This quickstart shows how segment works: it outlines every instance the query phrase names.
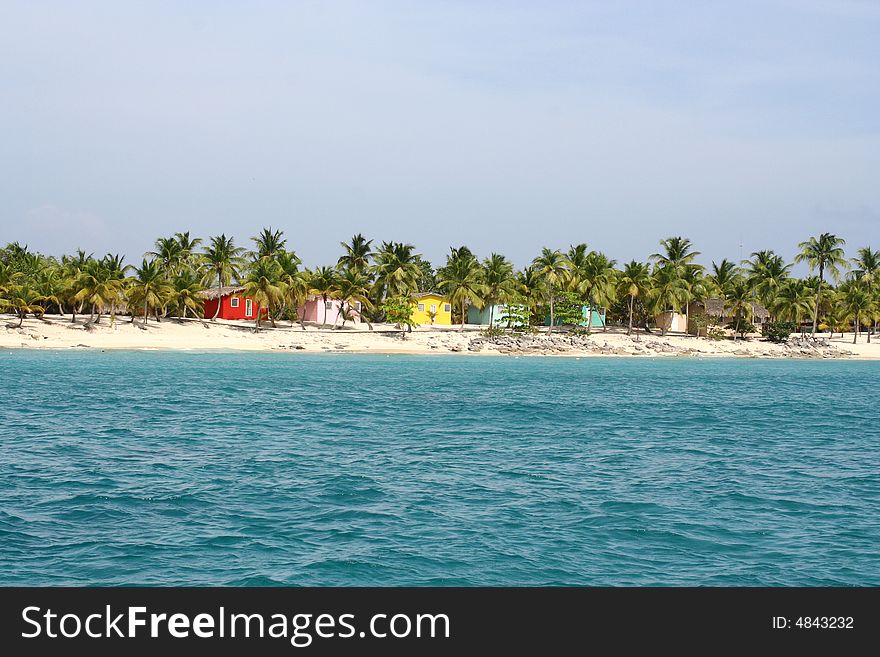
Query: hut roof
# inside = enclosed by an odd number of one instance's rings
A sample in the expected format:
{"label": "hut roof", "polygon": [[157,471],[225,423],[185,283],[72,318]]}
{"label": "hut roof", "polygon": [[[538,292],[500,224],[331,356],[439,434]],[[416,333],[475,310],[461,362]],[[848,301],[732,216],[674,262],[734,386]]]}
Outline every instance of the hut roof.
{"label": "hut roof", "polygon": [[[703,304],[707,315],[715,317],[720,317],[724,316],[726,310],[724,300],[719,298],[711,298],[706,300]],[[769,311],[761,304],[753,302],[752,307],[753,315],[762,319],[769,317]]]}
{"label": "hut roof", "polygon": [[213,300],[219,297],[223,297],[243,292],[245,290],[245,286],[224,286],[219,288],[209,288],[199,291],[197,295],[206,300]]}
{"label": "hut roof", "polygon": [[412,296],[414,298],[436,297],[441,299],[446,298],[442,294],[435,292],[420,292],[418,293],[413,293]]}

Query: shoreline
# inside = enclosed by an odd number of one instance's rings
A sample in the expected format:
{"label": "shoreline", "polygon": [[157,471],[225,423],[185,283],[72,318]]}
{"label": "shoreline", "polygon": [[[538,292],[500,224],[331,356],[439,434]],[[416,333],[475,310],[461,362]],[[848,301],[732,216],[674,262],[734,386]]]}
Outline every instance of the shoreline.
{"label": "shoreline", "polygon": [[628,336],[621,330],[597,331],[588,336],[555,332],[549,336],[543,330],[536,334],[499,336],[494,341],[482,335],[483,327],[468,325],[463,332],[459,327],[418,327],[401,340],[400,331],[388,324],[376,324],[372,332],[364,325],[334,329],[307,324],[305,331],[297,324],[279,323],[277,328],[265,327],[255,333],[252,322],[165,319],[159,323],[151,321],[144,328],[139,319],[133,324],[129,318],[118,318],[112,327],[108,316],[97,324],[89,323],[87,316],[71,324],[70,317],[48,316],[44,319],[28,318],[17,328],[17,318],[6,314],[0,326],[0,349],[68,350],[72,349],[149,351],[232,352],[266,352],[403,355],[521,356],[659,358],[727,358],[880,360],[880,341],[852,343],[852,334],[830,338],[825,333],[815,341],[795,336],[786,344],[773,343],[757,338],[718,341],[690,336],[657,333]]}

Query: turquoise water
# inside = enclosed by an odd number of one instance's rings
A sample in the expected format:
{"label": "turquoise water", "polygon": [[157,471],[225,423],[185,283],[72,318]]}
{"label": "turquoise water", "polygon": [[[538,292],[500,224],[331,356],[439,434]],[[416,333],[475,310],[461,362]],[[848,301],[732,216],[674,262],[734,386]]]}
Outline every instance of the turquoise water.
{"label": "turquoise water", "polygon": [[0,352],[0,584],[459,585],[880,585],[880,363],[737,360],[682,360],[355,356],[351,355],[50,352]]}

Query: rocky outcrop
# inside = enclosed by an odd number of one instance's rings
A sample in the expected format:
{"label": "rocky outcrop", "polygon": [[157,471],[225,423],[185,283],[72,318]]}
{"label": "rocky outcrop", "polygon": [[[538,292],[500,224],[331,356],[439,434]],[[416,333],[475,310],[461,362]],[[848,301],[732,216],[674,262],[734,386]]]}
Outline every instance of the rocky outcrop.
{"label": "rocky outcrop", "polygon": [[[846,358],[852,353],[831,344],[827,340],[796,337],[780,345],[762,341],[749,341],[727,342],[723,346],[716,343],[707,343],[705,338],[692,338],[692,345],[685,346],[672,344],[668,340],[658,336],[647,336],[633,337],[610,344],[600,333],[591,336],[560,334],[506,335],[493,338],[482,336],[472,338],[466,345],[467,351],[473,353],[494,353],[518,355],[579,355],[662,356],[697,357],[702,356],[734,356],[758,358]],[[444,345],[453,352],[462,349]]]}

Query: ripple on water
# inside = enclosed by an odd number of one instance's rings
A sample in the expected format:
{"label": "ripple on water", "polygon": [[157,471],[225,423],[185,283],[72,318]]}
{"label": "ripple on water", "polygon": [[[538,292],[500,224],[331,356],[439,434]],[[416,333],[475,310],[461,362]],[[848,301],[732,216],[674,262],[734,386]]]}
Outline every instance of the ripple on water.
{"label": "ripple on water", "polygon": [[874,363],[699,360],[392,358],[344,355],[14,352],[4,362],[17,376],[0,382],[2,426],[22,428],[0,435],[0,584],[432,585],[880,585],[880,476],[879,390],[867,385],[852,395],[852,381],[875,377]]}

